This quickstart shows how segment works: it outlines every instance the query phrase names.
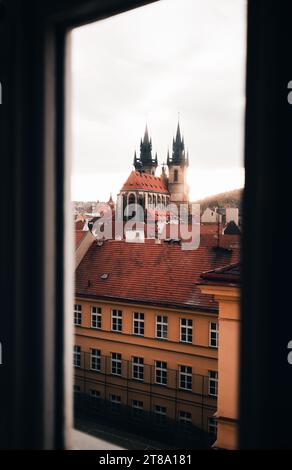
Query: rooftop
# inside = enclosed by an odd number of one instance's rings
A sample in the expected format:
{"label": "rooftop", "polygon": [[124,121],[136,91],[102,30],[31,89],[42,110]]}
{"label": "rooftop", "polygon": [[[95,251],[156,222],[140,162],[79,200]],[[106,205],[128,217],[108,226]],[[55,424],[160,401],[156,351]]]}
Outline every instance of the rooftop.
{"label": "rooftop", "polygon": [[168,307],[176,307],[184,309],[194,309],[214,311],[218,310],[218,304],[211,295],[201,294],[198,284],[202,272],[216,269],[239,261],[239,247],[230,248],[227,239],[224,247],[216,247],[213,236],[202,236],[200,245],[197,250],[182,250],[180,245],[165,242],[157,243],[153,240],[147,240],[143,243],[128,243],[124,241],[107,240],[100,247],[95,243],[90,247],[76,271],[76,296],[81,297],[88,297],[93,299],[116,300],[125,301],[133,303],[142,303]]}
{"label": "rooftop", "polygon": [[215,269],[202,273],[201,276],[204,284],[217,284],[215,285],[222,284],[232,286],[240,284],[241,280],[241,265],[240,261],[235,263],[231,264]]}
{"label": "rooftop", "polygon": [[123,186],[121,190],[122,191],[137,190],[150,191],[148,192],[169,194],[168,190],[161,178],[147,173],[142,172],[132,171]]}

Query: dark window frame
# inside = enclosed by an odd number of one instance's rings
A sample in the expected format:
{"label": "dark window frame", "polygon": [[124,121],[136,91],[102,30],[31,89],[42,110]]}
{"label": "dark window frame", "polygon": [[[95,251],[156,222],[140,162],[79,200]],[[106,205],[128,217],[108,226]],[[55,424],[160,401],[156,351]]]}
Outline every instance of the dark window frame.
{"label": "dark window frame", "polygon": [[[150,2],[124,0],[45,0],[38,2],[10,0],[0,12],[0,79],[3,89],[3,102],[0,115],[0,155],[10,155],[2,160],[1,200],[8,200],[2,218],[11,221],[9,235],[1,233],[1,272],[5,294],[3,301],[5,314],[0,319],[0,329],[4,363],[0,369],[1,379],[0,402],[7,405],[1,415],[0,446],[4,448],[62,448],[70,446],[70,434],[72,418],[72,337],[70,329],[64,329],[65,322],[72,325],[72,269],[67,268],[72,262],[70,245],[71,227],[65,223],[64,202],[68,203],[68,171],[64,157],[64,99],[65,37],[70,28],[113,15]],[[240,434],[240,447],[255,448],[289,448],[292,416],[291,366],[287,362],[287,346],[292,329],[292,316],[287,314],[287,295],[278,296],[279,292],[290,292],[290,276],[279,276],[290,264],[290,251],[286,249],[285,256],[278,256],[279,247],[290,246],[291,220],[286,216],[287,208],[284,202],[290,200],[291,153],[292,106],[287,103],[287,84],[292,78],[292,63],[288,59],[290,54],[292,5],[272,0],[248,2],[247,64],[245,132],[245,187],[243,201],[243,271],[241,337]],[[282,229],[271,229],[271,214],[276,214]],[[11,207],[17,210],[17,217],[10,218]],[[27,207],[34,207],[35,211],[27,211]],[[29,226],[30,230],[18,230]]]}

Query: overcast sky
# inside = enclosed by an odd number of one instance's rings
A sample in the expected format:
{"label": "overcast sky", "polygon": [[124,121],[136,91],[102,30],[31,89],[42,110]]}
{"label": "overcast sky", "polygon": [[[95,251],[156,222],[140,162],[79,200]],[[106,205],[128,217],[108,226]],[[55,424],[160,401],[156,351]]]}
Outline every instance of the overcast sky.
{"label": "overcast sky", "polygon": [[111,191],[115,197],[132,168],[134,151],[139,151],[139,143],[147,122],[153,145],[153,153],[157,151],[159,163],[165,162],[168,148],[176,131],[179,112],[182,132],[190,155],[189,181],[191,200],[226,190],[242,187],[244,182],[243,159],[244,87],[245,74],[246,32],[246,0],[162,0],[156,3],[98,22],[75,29],[72,34],[72,200],[108,200]]}

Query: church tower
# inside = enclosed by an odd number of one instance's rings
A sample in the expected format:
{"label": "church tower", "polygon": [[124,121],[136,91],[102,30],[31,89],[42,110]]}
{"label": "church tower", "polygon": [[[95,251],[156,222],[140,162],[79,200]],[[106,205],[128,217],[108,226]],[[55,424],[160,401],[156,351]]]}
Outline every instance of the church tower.
{"label": "church tower", "polygon": [[169,171],[168,189],[170,193],[171,197],[171,202],[176,203],[189,202],[189,187],[186,180],[187,174],[187,169],[189,165],[189,159],[185,152],[184,140],[181,136],[179,121],[178,123],[176,137],[173,141],[172,152],[172,157],[170,158],[168,151],[167,159],[167,163]]}
{"label": "church tower", "polygon": [[146,124],[143,142],[141,138],[140,149],[140,156],[138,159],[135,151],[134,157],[134,161],[133,163],[136,171],[147,173],[155,176],[155,172],[158,165],[157,154],[156,154],[154,159],[152,156],[152,144],[151,137],[149,140],[148,129]]}

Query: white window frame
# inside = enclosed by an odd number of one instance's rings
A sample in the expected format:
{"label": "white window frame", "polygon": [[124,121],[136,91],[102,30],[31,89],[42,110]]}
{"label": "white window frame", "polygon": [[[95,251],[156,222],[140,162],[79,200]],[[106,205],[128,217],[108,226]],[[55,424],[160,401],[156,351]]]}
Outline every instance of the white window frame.
{"label": "white window frame", "polygon": [[73,319],[73,324],[76,326],[81,326],[82,322],[82,305],[80,304],[74,304]]}
{"label": "white window frame", "polygon": [[208,420],[208,434],[216,439],[217,437],[217,420],[213,417],[209,417]]}
{"label": "white window frame", "polygon": [[121,397],[121,396],[115,394],[111,394],[110,397],[110,401],[112,409],[112,411],[120,411],[122,402]]}
{"label": "white window frame", "polygon": [[99,390],[91,389],[90,392],[90,397],[95,400],[97,400],[97,401],[101,399],[101,394]]}
{"label": "white window frame", "polygon": [[[192,371],[192,367],[187,365],[180,365],[179,368],[179,387],[181,390],[192,391],[193,382]],[[184,378],[185,383],[188,384],[188,378],[190,378],[190,388],[186,386],[182,386],[182,378]]]}
{"label": "white window frame", "polygon": [[144,404],[143,401],[135,399],[133,399],[131,404],[132,406],[133,414],[136,416],[141,416],[143,412],[144,408]]}
{"label": "white window frame", "polygon": [[[180,342],[186,343],[189,344],[193,344],[193,320],[188,318],[180,318]],[[185,334],[186,338],[184,341],[183,336],[183,329],[185,329]],[[191,341],[188,340],[188,338],[191,333]],[[185,322],[185,324],[182,323]]]}
{"label": "white window frame", "polygon": [[102,327],[102,311],[101,307],[95,306],[91,306],[91,328],[96,329],[101,329]]}
{"label": "white window frame", "polygon": [[167,407],[165,406],[159,405],[155,405],[154,408],[154,413],[157,419],[161,422],[165,420],[167,416]]}
{"label": "white window frame", "polygon": [[[133,335],[138,336],[144,336],[145,330],[145,314],[142,312],[133,312]],[[135,325],[137,325],[137,330],[140,332],[135,332]],[[138,318],[134,318],[137,314]],[[143,333],[141,333],[141,329],[143,329]],[[142,315],[142,319],[141,317]]]}
{"label": "white window frame", "polygon": [[[122,375],[122,354],[120,353],[112,352],[111,355],[111,375],[120,376]],[[120,369],[120,373],[114,372],[113,371],[113,364],[115,364],[115,368],[118,369],[118,368]],[[115,357],[118,356],[120,357]]]}
{"label": "white window frame", "polygon": [[[209,396],[216,397],[218,396],[218,372],[216,371],[210,370],[208,374],[209,378],[208,385],[208,392]],[[215,393],[212,392],[212,389],[215,388]]]}
{"label": "white window frame", "polygon": [[188,411],[183,410],[179,410],[178,417],[178,422],[183,425],[191,425],[192,423],[192,413]]}
{"label": "white window frame", "polygon": [[[133,356],[132,359],[132,379],[142,381],[140,382],[144,381],[144,359],[143,357]],[[142,371],[142,378],[138,377],[135,377],[134,371],[136,370],[138,372],[138,376],[139,376],[141,371]]]}
{"label": "white window frame", "polygon": [[[168,337],[168,316],[162,315],[156,315],[156,338],[161,339],[167,339]],[[158,332],[158,327],[160,327],[160,335]]]}
{"label": "white window frame", "polygon": [[111,312],[111,331],[116,332],[122,332],[123,316],[123,314],[122,310],[116,309],[112,309]]}
{"label": "white window frame", "polygon": [[[167,386],[168,379],[167,368],[167,362],[163,361],[155,361],[155,383],[159,385]],[[165,368],[164,366],[165,364]],[[159,378],[160,376],[160,380]],[[165,379],[165,383],[164,381]]]}
{"label": "white window frame", "polygon": [[[209,347],[216,349],[218,348],[219,342],[219,323],[214,321],[209,323]],[[213,339],[215,342],[215,344],[212,344]],[[214,325],[216,325],[215,329],[214,326]]]}
{"label": "white window frame", "polygon": [[74,345],[73,348],[73,366],[76,367],[81,367],[81,347],[78,345]]}
{"label": "white window frame", "polygon": [[[95,348],[91,348],[90,361],[90,368],[91,370],[100,372],[101,370],[101,350]],[[97,362],[95,363],[100,365],[96,367],[93,367],[93,363],[95,362]]]}

